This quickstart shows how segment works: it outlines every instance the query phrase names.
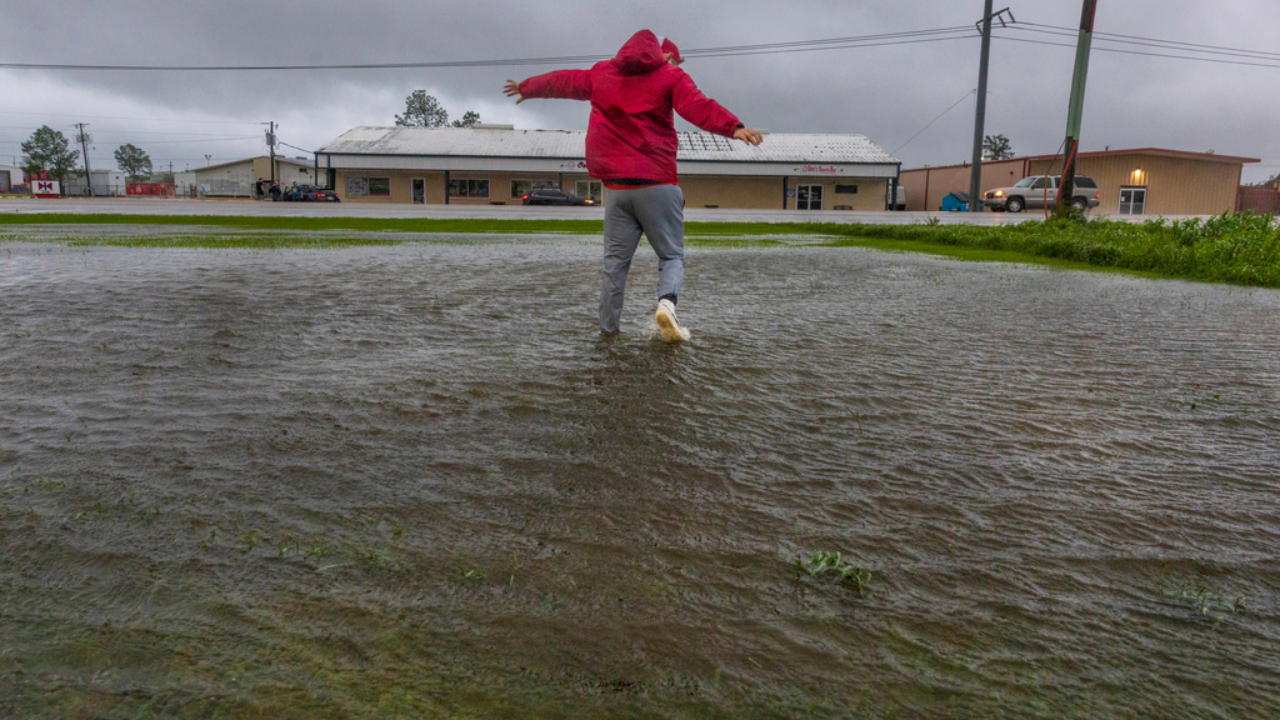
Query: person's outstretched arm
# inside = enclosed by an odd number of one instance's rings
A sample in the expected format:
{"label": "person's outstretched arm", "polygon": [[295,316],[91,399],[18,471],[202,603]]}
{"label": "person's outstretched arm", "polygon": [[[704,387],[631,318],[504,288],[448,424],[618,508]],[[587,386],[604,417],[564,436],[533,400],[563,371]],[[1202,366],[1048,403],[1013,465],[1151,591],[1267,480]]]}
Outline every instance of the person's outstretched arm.
{"label": "person's outstretched arm", "polygon": [[740,125],[733,133],[733,137],[754,146],[760,145],[763,140],[763,136],[761,132],[757,130],[745,127]]}
{"label": "person's outstretched arm", "polygon": [[764,138],[759,131],[744,126],[738,118],[713,99],[706,97],[686,73],[675,86],[672,98],[673,107],[680,116],[691,123],[706,131],[741,140],[751,145],[759,145]]}
{"label": "person's outstretched arm", "polygon": [[504,94],[510,97],[518,97],[517,104],[527,99],[540,98],[572,99],[585,101],[591,98],[592,85],[590,72],[586,70],[562,70],[532,77],[518,83],[510,79],[504,87]]}

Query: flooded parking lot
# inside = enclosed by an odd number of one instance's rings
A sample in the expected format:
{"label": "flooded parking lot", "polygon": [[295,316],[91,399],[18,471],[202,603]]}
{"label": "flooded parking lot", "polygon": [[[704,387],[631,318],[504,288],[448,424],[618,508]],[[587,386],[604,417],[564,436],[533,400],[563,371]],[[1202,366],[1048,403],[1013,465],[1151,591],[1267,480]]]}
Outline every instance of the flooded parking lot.
{"label": "flooded parking lot", "polygon": [[[821,247],[691,249],[680,309],[694,341],[667,347],[649,334],[656,260],[643,248],[633,269],[622,336],[607,342],[594,331],[600,251],[596,238],[459,236],[385,247],[275,251],[90,248],[19,242],[0,244],[0,716],[314,717],[1265,717],[1280,713],[1280,572],[1274,558],[1280,535],[1280,292]],[[815,553],[837,553],[855,581],[815,569]]]}

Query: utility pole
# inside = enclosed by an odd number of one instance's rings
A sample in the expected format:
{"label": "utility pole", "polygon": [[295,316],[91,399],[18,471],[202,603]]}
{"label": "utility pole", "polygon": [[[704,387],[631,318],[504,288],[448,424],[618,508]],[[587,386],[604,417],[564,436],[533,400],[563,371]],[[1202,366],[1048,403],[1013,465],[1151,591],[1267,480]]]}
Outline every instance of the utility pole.
{"label": "utility pole", "polygon": [[976,111],[969,194],[969,212],[981,212],[983,208],[981,193],[981,174],[987,88],[991,34],[993,20],[999,20],[1003,28],[1007,25],[1003,16],[1007,14],[1011,21],[1016,21],[1008,7],[996,13],[992,12],[993,0],[985,0],[984,17],[979,23],[982,37]]}
{"label": "utility pole", "polygon": [[1059,185],[1059,191],[1054,216],[1060,218],[1067,218],[1074,195],[1074,183],[1076,159],[1078,152],[1085,88],[1097,0],[1083,0],[1082,14],[1070,97],[1066,136],[1064,147],[1064,170]]}
{"label": "utility pole", "polygon": [[86,179],[89,197],[93,197],[92,178],[90,168],[90,163],[87,148],[88,143],[90,139],[89,135],[83,130],[87,124],[83,123],[76,124],[80,132],[76,138],[81,142],[84,162],[86,170]]}
{"label": "utility pole", "polygon": [[981,186],[982,145],[984,129],[992,19],[993,0],[985,0],[984,15],[981,25],[982,37],[975,123],[968,208],[970,212],[981,212],[983,205],[980,198]]}
{"label": "utility pole", "polygon": [[270,150],[271,183],[273,187],[276,183],[276,169],[275,152],[276,138],[275,134],[274,121],[268,123],[269,127],[266,138],[266,142]]}

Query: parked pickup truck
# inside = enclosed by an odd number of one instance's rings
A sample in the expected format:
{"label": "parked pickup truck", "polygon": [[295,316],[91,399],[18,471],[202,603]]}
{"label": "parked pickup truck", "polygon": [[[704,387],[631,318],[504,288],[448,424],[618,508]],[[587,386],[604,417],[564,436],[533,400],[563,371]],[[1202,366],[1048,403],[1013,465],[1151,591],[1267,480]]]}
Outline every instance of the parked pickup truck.
{"label": "parked pickup truck", "polygon": [[[986,191],[983,200],[985,206],[995,211],[1020,212],[1027,208],[1053,207],[1057,205],[1059,176],[1027,176],[1012,186]],[[1099,205],[1100,198],[1096,182],[1091,178],[1084,176],[1076,176],[1072,204],[1074,208],[1081,210]]]}

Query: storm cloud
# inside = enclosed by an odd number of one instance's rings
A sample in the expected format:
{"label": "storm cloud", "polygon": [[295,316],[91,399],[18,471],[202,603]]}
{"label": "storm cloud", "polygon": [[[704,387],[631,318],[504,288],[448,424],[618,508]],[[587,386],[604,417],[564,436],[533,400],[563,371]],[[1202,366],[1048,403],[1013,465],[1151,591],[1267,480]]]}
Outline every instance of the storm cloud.
{"label": "storm cloud", "polygon": [[[687,50],[966,27],[972,30],[942,40],[771,54],[689,58],[684,67],[701,87],[752,126],[780,133],[863,133],[911,167],[962,163],[970,160],[976,95],[982,2],[701,1],[610,2],[567,0],[552,2],[255,2],[183,3],[72,1],[44,4],[3,0],[6,31],[0,62],[102,65],[353,65],[613,54],[636,29],[649,28]],[[109,168],[115,147],[128,141],[148,151],[158,167],[175,169],[263,154],[262,123],[276,121],[281,140],[297,148],[315,149],[356,125],[391,125],[410,92],[421,88],[438,97],[454,118],[475,109],[484,121],[526,128],[585,129],[588,109],[584,103],[532,101],[516,106],[501,94],[502,83],[559,68],[561,64],[510,67],[181,72],[0,69],[0,164],[22,159],[19,144],[43,124],[73,135],[75,122],[88,122],[94,139],[90,162]],[[1156,48],[1142,38],[1263,51],[1280,25],[1280,5],[1265,0],[1099,2],[1096,31],[1124,37],[1095,42],[1088,79],[1081,150],[1162,147],[1262,159],[1244,167],[1246,183],[1280,173],[1280,137],[1274,128],[1280,113],[1280,54],[1274,60]],[[1079,26],[1080,3],[1006,0],[1016,25],[997,33],[992,50],[985,134],[1005,134],[1017,155],[1054,154],[1063,141],[1074,56],[1074,36],[1047,33]]]}

